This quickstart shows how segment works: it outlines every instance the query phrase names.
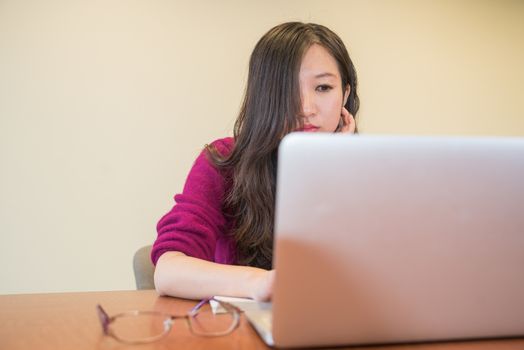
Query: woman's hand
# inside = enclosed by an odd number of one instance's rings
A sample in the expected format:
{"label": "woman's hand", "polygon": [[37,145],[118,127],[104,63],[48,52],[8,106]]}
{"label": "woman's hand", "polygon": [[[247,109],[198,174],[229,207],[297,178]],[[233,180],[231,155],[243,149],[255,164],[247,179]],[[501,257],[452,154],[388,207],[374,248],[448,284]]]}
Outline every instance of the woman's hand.
{"label": "woman's hand", "polygon": [[342,133],[351,133],[351,134],[355,132],[356,125],[355,120],[352,114],[344,107],[342,107],[341,116],[341,125],[338,131]]}
{"label": "woman's hand", "polygon": [[271,271],[264,270],[256,277],[255,282],[253,286],[252,298],[257,301],[270,301],[272,297],[275,277],[275,270],[269,270]]}

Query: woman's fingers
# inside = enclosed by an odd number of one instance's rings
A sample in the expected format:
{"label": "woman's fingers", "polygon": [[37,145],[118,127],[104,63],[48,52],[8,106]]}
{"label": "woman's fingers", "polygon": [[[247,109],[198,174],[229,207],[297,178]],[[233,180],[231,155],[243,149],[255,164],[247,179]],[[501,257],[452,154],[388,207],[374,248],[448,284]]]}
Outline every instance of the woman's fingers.
{"label": "woman's fingers", "polygon": [[353,115],[344,107],[342,107],[341,116],[343,123],[342,128],[341,126],[340,132],[345,133],[354,133],[356,124]]}

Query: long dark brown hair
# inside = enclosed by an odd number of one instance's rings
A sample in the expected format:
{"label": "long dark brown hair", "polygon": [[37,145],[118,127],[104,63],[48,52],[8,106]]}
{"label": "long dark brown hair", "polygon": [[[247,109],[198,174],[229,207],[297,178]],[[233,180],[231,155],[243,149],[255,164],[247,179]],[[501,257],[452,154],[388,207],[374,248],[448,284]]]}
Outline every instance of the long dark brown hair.
{"label": "long dark brown hair", "polygon": [[329,51],[337,62],[341,77],[343,91],[349,84],[350,94],[345,105],[346,109],[355,117],[359,107],[359,99],[357,93],[357,78],[355,68],[341,39],[329,29],[321,25],[309,23],[289,22],[274,27],[261,38],[255,47],[250,59],[247,85],[243,102],[234,127],[234,145],[230,154],[222,155],[215,148],[207,146],[208,154],[212,162],[227,175],[231,182],[231,189],[226,198],[224,211],[233,220],[234,224],[231,234],[236,244],[239,264],[270,269],[272,265],[273,235],[276,180],[277,150],[282,138],[300,123],[301,105],[298,76],[302,59],[308,48],[314,44],[319,44]]}

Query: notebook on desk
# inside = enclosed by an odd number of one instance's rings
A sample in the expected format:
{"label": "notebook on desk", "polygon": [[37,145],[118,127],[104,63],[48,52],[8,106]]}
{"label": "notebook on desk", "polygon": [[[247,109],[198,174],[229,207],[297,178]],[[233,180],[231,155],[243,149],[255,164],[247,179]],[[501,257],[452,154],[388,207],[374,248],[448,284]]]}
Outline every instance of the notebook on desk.
{"label": "notebook on desk", "polygon": [[[274,265],[277,271],[271,312],[267,305],[259,310],[253,308],[245,314],[268,344],[283,347],[372,344],[518,336],[524,336],[524,138],[504,138],[373,137],[300,133],[288,135],[280,145],[277,184]],[[263,325],[264,319],[271,321],[269,326]]]}

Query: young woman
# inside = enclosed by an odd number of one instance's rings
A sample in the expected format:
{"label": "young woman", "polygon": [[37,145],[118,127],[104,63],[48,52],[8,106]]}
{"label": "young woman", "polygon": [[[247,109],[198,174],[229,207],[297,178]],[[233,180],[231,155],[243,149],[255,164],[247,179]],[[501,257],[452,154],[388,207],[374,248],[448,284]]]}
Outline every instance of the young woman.
{"label": "young woman", "polygon": [[192,167],[182,193],[175,196],[176,205],[157,223],[158,236],[152,250],[152,260],[156,264],[155,285],[159,294],[195,299],[216,295],[225,295],[267,300],[271,299],[274,275],[272,268],[272,254],[277,152],[280,141],[287,134],[294,131],[355,133],[356,129],[355,116],[359,107],[356,72],[342,40],[329,29],[321,25],[292,22],[275,26],[259,40],[250,58],[247,88],[242,106],[234,128],[234,137],[217,140],[205,148]]}

